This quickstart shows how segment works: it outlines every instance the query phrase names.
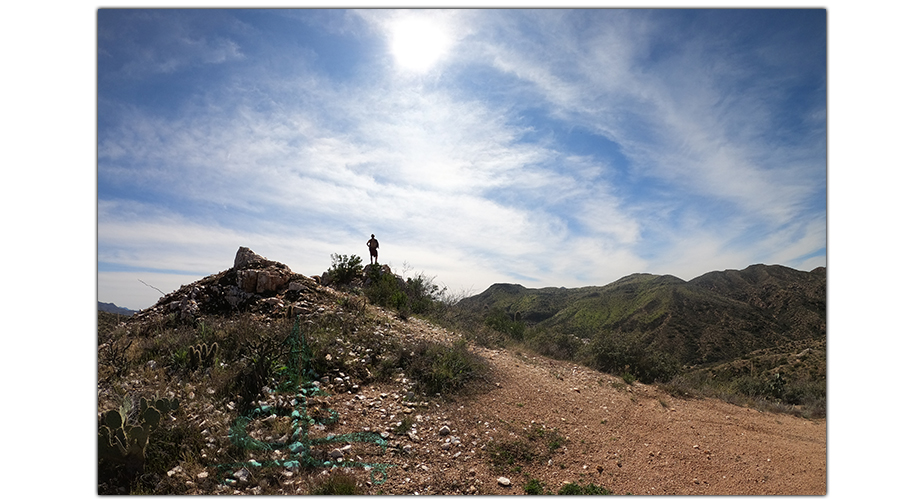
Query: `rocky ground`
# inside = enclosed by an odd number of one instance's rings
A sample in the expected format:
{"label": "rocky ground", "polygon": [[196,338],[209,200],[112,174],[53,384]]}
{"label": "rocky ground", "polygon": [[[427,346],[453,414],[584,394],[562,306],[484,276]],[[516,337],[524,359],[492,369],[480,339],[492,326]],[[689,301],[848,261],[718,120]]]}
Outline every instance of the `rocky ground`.
{"label": "rocky ground", "polygon": [[[539,479],[554,493],[566,482],[601,485],[617,494],[742,495],[821,495],[826,493],[826,421],[764,413],[714,400],[676,399],[654,387],[636,383],[627,386],[620,379],[575,365],[503,349],[473,348],[490,363],[492,385],[487,391],[451,402],[434,402],[427,406],[403,406],[399,392],[388,387],[368,387],[356,394],[334,394],[334,406],[343,409],[342,424],[332,432],[352,432],[361,428],[389,429],[405,409],[417,419],[416,439],[400,436],[398,446],[409,446],[409,453],[397,455],[387,481],[373,491],[394,494],[472,493],[485,495],[522,493],[529,478]],[[517,461],[501,468],[491,464],[488,455],[489,443],[527,441],[535,429],[558,429],[566,441],[545,460]],[[399,327],[424,336],[450,341],[454,334],[415,319]],[[500,485],[499,477],[509,478],[510,486]]]}
{"label": "rocky ground", "polygon": [[[309,437],[324,441],[314,452],[322,467],[296,467],[284,445],[291,441],[291,417],[261,415],[247,419],[246,436],[258,443],[275,443],[283,449],[247,449],[240,461],[234,461],[237,409],[234,403],[218,404],[202,375],[172,380],[160,362],[151,361],[114,385],[101,383],[98,392],[98,413],[117,407],[123,394],[155,391],[164,397],[177,397],[183,404],[163,426],[179,422],[200,434],[207,450],[199,456],[181,456],[164,476],[156,477],[141,492],[187,494],[306,494],[332,476],[346,473],[356,479],[360,492],[370,494],[523,494],[540,486],[545,493],[555,493],[567,483],[596,484],[617,494],[742,495],[826,495],[826,421],[761,412],[711,399],[678,399],[655,387],[634,383],[573,364],[552,360],[514,349],[490,349],[470,344],[468,348],[486,362],[488,375],[460,396],[425,398],[414,393],[412,382],[399,372],[392,381],[362,384],[340,372],[323,374],[316,383],[325,392],[308,397],[310,415],[337,415],[333,422],[308,427]],[[458,334],[417,318],[400,319],[392,312],[368,305],[367,310],[377,334],[410,341],[426,339],[449,344],[462,337]],[[305,279],[305,297],[317,301],[305,305],[309,315],[336,314],[350,296]],[[265,389],[262,405],[294,409],[299,396]],[[349,346],[347,355],[363,358]]]}

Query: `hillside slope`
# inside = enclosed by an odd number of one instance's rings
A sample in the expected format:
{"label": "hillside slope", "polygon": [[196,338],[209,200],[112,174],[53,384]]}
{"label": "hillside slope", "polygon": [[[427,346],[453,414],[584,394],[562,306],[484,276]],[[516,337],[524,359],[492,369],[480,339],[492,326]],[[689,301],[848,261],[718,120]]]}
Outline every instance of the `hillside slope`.
{"label": "hillside slope", "polygon": [[499,310],[515,321],[521,321],[535,330],[560,335],[571,335],[588,341],[607,336],[623,336],[649,350],[670,353],[683,365],[698,365],[732,360],[756,351],[794,340],[825,337],[825,277],[824,268],[809,273],[778,266],[755,265],[741,271],[715,271],[687,282],[673,276],[634,274],[602,287],[528,289],[519,285],[497,284],[478,295],[461,300],[460,307],[481,318]]}

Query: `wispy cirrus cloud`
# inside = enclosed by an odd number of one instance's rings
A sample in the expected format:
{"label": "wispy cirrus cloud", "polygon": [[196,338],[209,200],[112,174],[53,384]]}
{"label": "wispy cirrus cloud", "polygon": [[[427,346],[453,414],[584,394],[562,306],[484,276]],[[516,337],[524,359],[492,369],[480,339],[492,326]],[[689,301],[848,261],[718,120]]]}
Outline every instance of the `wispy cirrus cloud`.
{"label": "wispy cirrus cloud", "polygon": [[[226,267],[238,245],[247,245],[308,275],[326,269],[330,252],[358,253],[369,233],[379,233],[388,259],[437,273],[450,287],[481,289],[497,281],[522,281],[531,286],[603,284],[635,271],[675,274],[684,278],[719,267],[741,267],[757,262],[810,265],[824,259],[824,100],[814,84],[824,85],[824,73],[815,69],[792,73],[793,61],[809,52],[773,53],[774,43],[752,31],[772,19],[754,20],[753,15],[651,11],[403,11],[403,16],[426,15],[452,38],[452,48],[424,70],[411,71],[395,64],[389,49],[397,11],[219,12],[197,17],[155,13],[129,20],[149,35],[124,51],[109,47],[111,61],[100,66],[100,123],[98,135],[99,262],[170,271]],[[108,88],[104,83],[143,59],[153,62],[186,43],[182,34],[198,41],[175,72],[129,73],[136,88]],[[716,25],[740,19],[750,27],[734,35]],[[121,36],[113,29],[101,36],[101,53]]]}

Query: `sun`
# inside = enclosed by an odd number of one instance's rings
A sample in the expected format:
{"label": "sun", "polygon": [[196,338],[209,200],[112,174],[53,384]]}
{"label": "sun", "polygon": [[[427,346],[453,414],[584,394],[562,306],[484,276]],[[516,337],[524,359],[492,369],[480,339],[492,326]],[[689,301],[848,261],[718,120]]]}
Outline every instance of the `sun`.
{"label": "sun", "polygon": [[446,30],[441,24],[432,19],[421,17],[405,17],[395,21],[391,27],[391,51],[398,67],[411,72],[422,73],[429,71],[448,51],[451,45],[451,39]]}

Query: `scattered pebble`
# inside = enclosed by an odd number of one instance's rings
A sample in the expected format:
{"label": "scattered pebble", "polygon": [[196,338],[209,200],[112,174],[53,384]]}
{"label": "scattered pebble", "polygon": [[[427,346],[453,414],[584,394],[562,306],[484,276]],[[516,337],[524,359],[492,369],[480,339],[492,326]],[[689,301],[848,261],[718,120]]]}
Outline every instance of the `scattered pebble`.
{"label": "scattered pebble", "polygon": [[233,474],[234,478],[242,482],[247,482],[250,474],[249,470],[245,468],[242,468]]}

